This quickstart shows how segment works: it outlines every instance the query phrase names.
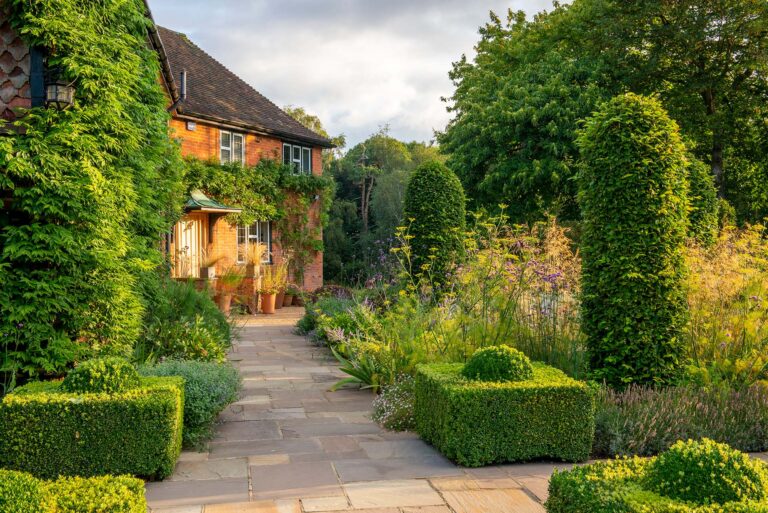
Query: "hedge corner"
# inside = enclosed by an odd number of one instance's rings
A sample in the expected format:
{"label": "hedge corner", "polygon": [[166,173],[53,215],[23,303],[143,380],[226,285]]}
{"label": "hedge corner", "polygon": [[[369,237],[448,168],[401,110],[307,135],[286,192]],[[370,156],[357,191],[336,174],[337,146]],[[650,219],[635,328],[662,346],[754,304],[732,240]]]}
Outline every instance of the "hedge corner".
{"label": "hedge corner", "polygon": [[549,458],[572,462],[586,461],[590,454],[595,426],[595,406],[592,392],[586,384],[567,377],[563,372],[534,361],[532,379],[514,382],[484,382],[467,380],[461,376],[462,364],[443,364],[421,365],[417,368],[415,414],[418,434],[426,441],[434,446],[448,458],[463,466],[474,467],[491,464]]}
{"label": "hedge corner", "polygon": [[81,394],[62,392],[59,382],[31,383],[4,397],[0,406],[0,467],[28,472],[39,478],[53,479],[62,476],[98,476],[108,474],[126,474],[148,478],[163,478],[171,474],[181,451],[183,422],[184,392],[184,380],[177,377],[141,377],[141,387],[114,394],[96,393]]}

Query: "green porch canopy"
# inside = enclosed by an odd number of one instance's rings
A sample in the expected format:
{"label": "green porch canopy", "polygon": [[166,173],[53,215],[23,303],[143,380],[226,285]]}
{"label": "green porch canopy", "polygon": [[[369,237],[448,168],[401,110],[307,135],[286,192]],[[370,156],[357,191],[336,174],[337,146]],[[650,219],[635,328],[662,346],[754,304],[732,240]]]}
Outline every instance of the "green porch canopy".
{"label": "green porch canopy", "polygon": [[185,211],[189,212],[192,211],[218,213],[239,213],[243,210],[240,208],[228,206],[210,198],[201,191],[196,189],[190,192],[190,197],[185,204]]}

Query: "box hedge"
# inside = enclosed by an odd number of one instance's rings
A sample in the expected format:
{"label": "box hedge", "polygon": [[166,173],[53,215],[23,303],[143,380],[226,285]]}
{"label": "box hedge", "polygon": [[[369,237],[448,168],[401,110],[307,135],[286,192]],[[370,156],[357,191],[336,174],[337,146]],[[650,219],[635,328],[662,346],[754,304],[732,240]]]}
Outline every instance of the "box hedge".
{"label": "box hedge", "polygon": [[595,424],[595,410],[592,391],[583,383],[567,377],[563,372],[535,361],[532,379],[515,382],[484,382],[467,380],[461,376],[463,364],[443,364],[421,365],[417,366],[415,412],[417,431],[424,440],[432,444],[448,458],[464,466],[474,467],[488,464],[550,458],[576,462],[586,460],[590,454]]}
{"label": "box hedge", "polygon": [[171,474],[181,450],[184,396],[184,380],[178,377],[141,377],[141,387],[114,394],[80,394],[63,392],[58,382],[33,383],[20,388],[5,397],[0,406],[0,467],[28,472],[40,478],[56,478],[60,476],[93,476],[109,474],[128,474],[149,478],[162,478]]}
{"label": "box hedge", "polygon": [[145,513],[147,509],[143,481],[127,476],[105,476],[89,478],[71,477],[64,477],[52,482],[40,480],[27,473],[0,469],[0,513]]}
{"label": "box hedge", "polygon": [[[765,464],[727,446],[706,440],[700,442],[680,442],[658,457],[643,459],[638,457],[601,462],[554,474],[551,479],[546,507],[548,513],[768,513],[768,491]],[[722,496],[728,499],[717,502]]]}

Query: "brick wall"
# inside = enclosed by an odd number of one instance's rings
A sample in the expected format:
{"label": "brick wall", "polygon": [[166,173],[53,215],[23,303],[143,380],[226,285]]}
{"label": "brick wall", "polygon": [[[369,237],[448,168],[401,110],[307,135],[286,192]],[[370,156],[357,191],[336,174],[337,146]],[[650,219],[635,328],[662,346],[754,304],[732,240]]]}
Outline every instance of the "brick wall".
{"label": "brick wall", "polygon": [[[182,154],[186,156],[194,156],[201,159],[219,158],[219,128],[196,121],[195,130],[188,130],[186,120],[174,118],[170,124],[172,136],[180,140]],[[209,253],[225,256],[217,265],[217,272],[221,272],[226,267],[236,262],[237,248],[237,234],[236,227],[230,225],[224,218],[218,218],[214,223],[212,229],[213,240],[208,249]],[[250,166],[255,165],[263,158],[282,159],[282,140],[246,132],[245,143],[246,164]],[[304,278],[304,289],[312,291],[322,286],[323,282],[322,261],[322,252],[317,252],[312,261],[305,269]],[[322,175],[322,148],[312,148],[312,161],[313,174]],[[279,243],[280,235],[273,225],[273,261],[277,263],[281,262],[283,254]],[[310,223],[316,227],[320,224],[319,213],[320,203],[315,201],[310,208]]]}
{"label": "brick wall", "polygon": [[13,120],[16,116],[15,108],[31,108],[31,94],[29,82],[30,66],[29,48],[25,45],[11,27],[4,7],[0,6],[0,118],[7,120]]}

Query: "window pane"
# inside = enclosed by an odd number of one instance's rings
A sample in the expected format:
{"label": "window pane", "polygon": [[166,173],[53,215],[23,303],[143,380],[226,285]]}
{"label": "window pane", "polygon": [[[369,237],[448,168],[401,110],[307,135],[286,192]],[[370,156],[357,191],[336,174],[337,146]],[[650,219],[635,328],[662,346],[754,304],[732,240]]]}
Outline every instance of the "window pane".
{"label": "window pane", "polygon": [[258,221],[254,223],[249,227],[249,230],[248,237],[250,240],[254,240],[258,241],[259,239],[259,223]]}
{"label": "window pane", "polygon": [[283,163],[286,164],[290,164],[291,162],[291,145],[287,144],[283,144]]}
{"label": "window pane", "polygon": [[230,163],[231,161],[231,150],[222,148],[221,150],[220,159],[222,163]]}
{"label": "window pane", "polygon": [[293,158],[294,162],[300,162],[301,158],[301,147],[297,146],[293,146]]}
{"label": "window pane", "polygon": [[238,225],[237,230],[237,262],[242,263],[246,261],[247,249],[247,230],[245,226]]}
{"label": "window pane", "polygon": [[311,174],[311,150],[308,148],[302,148],[302,170],[308,174]]}
{"label": "window pane", "polygon": [[242,134],[233,134],[232,139],[232,162],[243,162],[243,138]]}
{"label": "window pane", "polygon": [[221,147],[224,148],[230,148],[231,146],[231,133],[229,132],[221,131],[220,133],[221,143]]}
{"label": "window pane", "polygon": [[271,260],[272,245],[271,242],[271,226],[269,221],[260,222],[260,241],[265,245],[267,250],[264,256],[263,262],[268,264]]}

